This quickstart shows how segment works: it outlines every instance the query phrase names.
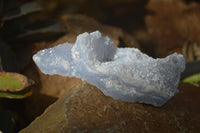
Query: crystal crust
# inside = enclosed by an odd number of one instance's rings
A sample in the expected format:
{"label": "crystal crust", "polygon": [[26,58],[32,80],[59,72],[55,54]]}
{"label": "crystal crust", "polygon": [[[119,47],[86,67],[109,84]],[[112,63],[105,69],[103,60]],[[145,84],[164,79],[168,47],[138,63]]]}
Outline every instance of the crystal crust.
{"label": "crystal crust", "polygon": [[49,75],[58,74],[63,76],[76,77],[80,78],[94,85],[100,89],[106,96],[111,96],[112,98],[128,102],[137,102],[142,103],[151,104],[155,106],[161,106],[167,102],[171,97],[175,95],[178,91],[177,87],[179,82],[181,73],[185,67],[185,61],[184,57],[180,54],[175,53],[164,58],[154,59],[143,53],[139,50],[134,48],[118,48],[113,46],[113,42],[107,37],[103,37],[99,31],[96,31],[89,34],[87,32],[79,35],[76,40],[75,44],[65,43],[48,49],[42,50],[37,53],[33,56],[33,59],[42,72]]}

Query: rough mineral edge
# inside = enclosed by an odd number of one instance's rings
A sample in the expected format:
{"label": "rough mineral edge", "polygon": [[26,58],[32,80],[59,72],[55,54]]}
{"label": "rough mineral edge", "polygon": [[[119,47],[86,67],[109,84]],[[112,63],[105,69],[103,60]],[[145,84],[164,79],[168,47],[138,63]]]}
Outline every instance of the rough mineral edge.
{"label": "rough mineral edge", "polygon": [[65,43],[48,49],[42,50],[37,53],[33,56],[33,59],[42,72],[49,75],[58,74],[63,76],[76,77],[80,78],[94,85],[100,89],[106,96],[110,96],[116,99],[128,102],[137,102],[142,103],[151,104],[155,106],[161,106],[167,102],[171,97],[175,95],[178,91],[177,87],[179,82],[181,73],[185,68],[185,61],[184,57],[180,54],[175,53],[164,58],[154,59],[143,53],[139,50],[134,48],[118,48],[113,46],[113,42],[107,37],[103,37],[99,31],[96,31],[89,34],[87,32],[79,35],[74,45],[69,43]]}

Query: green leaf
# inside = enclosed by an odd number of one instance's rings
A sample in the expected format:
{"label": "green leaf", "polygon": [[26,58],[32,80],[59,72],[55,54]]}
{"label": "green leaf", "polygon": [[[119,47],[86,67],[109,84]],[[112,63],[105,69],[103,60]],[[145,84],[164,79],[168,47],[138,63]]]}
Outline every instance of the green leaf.
{"label": "green leaf", "polygon": [[6,92],[0,91],[0,98],[5,98],[16,99],[20,99],[30,96],[32,93],[32,91],[28,90],[22,90],[24,91],[14,92]]}
{"label": "green leaf", "polygon": [[33,84],[35,83],[31,80],[27,80],[29,79],[25,76],[17,73],[1,72],[0,73],[0,91],[3,92],[14,92],[21,91],[25,89],[29,86]]}
{"label": "green leaf", "polygon": [[4,74],[6,75],[0,76],[0,90],[5,90],[6,88],[10,88],[14,90],[16,90],[22,87],[22,84],[19,80],[19,79],[11,77],[9,73]]}
{"label": "green leaf", "polygon": [[200,73],[196,74],[195,74],[184,79],[183,78],[183,82],[188,83],[200,83]]}

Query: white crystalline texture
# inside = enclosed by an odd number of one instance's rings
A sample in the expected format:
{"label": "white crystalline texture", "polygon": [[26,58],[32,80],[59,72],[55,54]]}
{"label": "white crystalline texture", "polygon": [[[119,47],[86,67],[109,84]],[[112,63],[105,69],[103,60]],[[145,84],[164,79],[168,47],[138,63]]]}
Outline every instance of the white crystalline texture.
{"label": "white crystalline texture", "polygon": [[33,59],[43,73],[52,75],[53,74],[59,74],[59,75],[72,77],[74,76],[86,81],[96,86],[106,95],[123,101],[144,103],[151,104],[155,106],[161,106],[169,100],[173,96],[178,92],[177,86],[179,82],[180,76],[183,71],[185,67],[185,61],[182,55],[175,53],[164,58],[160,59],[154,59],[141,52],[137,49],[133,48],[118,48],[113,46],[113,42],[107,37],[103,37],[99,31],[97,31],[89,34],[87,33],[80,34],[77,39],[74,45],[69,43],[61,44],[55,47],[39,51],[38,53],[33,56]]}

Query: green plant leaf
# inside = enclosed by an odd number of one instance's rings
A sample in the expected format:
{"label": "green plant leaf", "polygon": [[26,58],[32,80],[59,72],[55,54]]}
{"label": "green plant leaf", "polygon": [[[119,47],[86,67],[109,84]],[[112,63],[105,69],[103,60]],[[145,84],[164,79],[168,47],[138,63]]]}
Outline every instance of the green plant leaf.
{"label": "green plant leaf", "polygon": [[1,72],[0,73],[0,91],[5,92],[14,92],[23,90],[34,83],[33,81],[27,80],[29,79],[25,76],[17,73]]}
{"label": "green plant leaf", "polygon": [[200,73],[196,74],[195,74],[184,79],[183,78],[183,82],[188,83],[200,83]]}
{"label": "green plant leaf", "polygon": [[6,73],[4,76],[0,76],[0,90],[3,90],[1,89],[5,90],[6,88],[10,88],[14,90],[16,90],[22,87],[22,83],[16,78],[11,77],[9,74],[10,73]]}
{"label": "green plant leaf", "polygon": [[29,90],[25,90],[17,92],[6,92],[0,91],[0,98],[5,98],[16,99],[20,99],[30,96],[32,93],[32,91],[28,89]]}

